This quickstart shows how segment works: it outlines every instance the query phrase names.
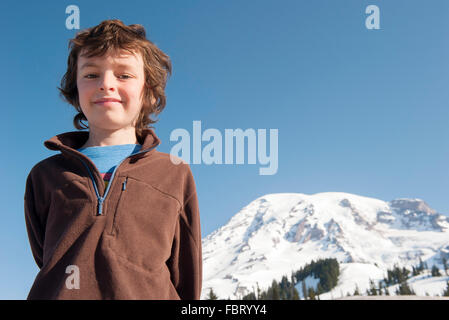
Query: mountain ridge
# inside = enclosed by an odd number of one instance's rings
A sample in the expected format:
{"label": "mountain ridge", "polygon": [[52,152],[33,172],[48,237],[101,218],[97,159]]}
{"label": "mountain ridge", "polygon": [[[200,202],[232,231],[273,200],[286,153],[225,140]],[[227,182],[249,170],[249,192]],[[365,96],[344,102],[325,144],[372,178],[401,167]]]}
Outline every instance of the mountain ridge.
{"label": "mountain ridge", "polygon": [[396,264],[410,266],[417,263],[419,258],[434,263],[441,263],[440,257],[449,257],[449,218],[438,213],[422,200],[402,198],[387,201],[341,192],[323,192],[311,195],[300,193],[277,193],[264,195],[251,202],[231,218],[226,224],[214,231],[203,239],[203,297],[212,288],[220,298],[235,298],[250,291],[257,283],[262,288],[268,286],[273,279],[277,279],[304,265],[313,259],[324,258],[336,258],[341,264],[357,263],[375,265],[382,271]]}

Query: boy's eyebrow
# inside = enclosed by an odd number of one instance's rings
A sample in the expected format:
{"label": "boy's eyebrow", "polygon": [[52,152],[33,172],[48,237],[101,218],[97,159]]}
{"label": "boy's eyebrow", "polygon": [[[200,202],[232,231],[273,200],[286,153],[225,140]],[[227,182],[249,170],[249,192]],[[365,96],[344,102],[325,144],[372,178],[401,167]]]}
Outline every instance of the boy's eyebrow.
{"label": "boy's eyebrow", "polygon": [[[98,67],[98,65],[92,62],[87,62],[81,66],[80,69],[81,70],[87,67]],[[123,64],[118,63],[117,65],[116,63],[116,66],[121,67],[134,68],[130,65],[126,64],[121,63]]]}

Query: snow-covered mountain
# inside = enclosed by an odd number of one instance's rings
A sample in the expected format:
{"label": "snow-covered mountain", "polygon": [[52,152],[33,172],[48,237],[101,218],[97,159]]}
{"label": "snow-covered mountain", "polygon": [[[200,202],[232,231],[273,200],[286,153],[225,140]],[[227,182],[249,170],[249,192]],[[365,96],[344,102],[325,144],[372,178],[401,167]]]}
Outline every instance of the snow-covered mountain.
{"label": "snow-covered mountain", "polygon": [[[338,285],[331,293],[323,294],[320,299],[338,297],[349,292],[353,294],[356,283],[362,292],[369,286],[369,279],[380,280],[386,275],[386,270],[397,264],[402,267],[417,265],[420,257],[430,267],[435,264],[442,269],[442,257],[449,259],[449,218],[436,212],[420,199],[397,199],[389,202],[347,193],[329,192],[310,195],[293,193],[269,194],[256,199],[231,218],[229,222],[203,239],[203,283],[202,298],[205,299],[211,287],[220,299],[236,299],[254,290],[257,282],[261,290],[266,289],[274,279],[278,280],[314,260],[322,258],[335,258],[340,262],[341,272]],[[446,278],[442,277],[441,283],[433,286],[437,294],[441,294],[440,287],[445,284]],[[432,294],[430,289],[426,283],[427,293]],[[418,294],[419,288],[414,288]]]}

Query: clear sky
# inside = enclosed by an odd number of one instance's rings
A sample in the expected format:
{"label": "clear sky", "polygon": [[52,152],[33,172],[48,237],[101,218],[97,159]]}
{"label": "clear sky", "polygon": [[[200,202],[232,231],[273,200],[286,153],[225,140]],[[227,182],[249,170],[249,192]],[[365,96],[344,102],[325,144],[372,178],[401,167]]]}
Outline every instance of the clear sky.
{"label": "clear sky", "polygon": [[[26,176],[34,164],[54,153],[43,146],[43,141],[59,133],[76,130],[72,125],[74,109],[59,98],[57,88],[67,65],[68,41],[80,30],[68,30],[65,25],[67,5],[77,5],[80,10],[80,29],[91,27],[106,19],[117,18],[128,24],[143,24],[148,37],[171,57],[173,65],[173,74],[167,85],[167,105],[154,129],[162,142],[159,151],[169,152],[174,143],[168,138],[174,129],[183,128],[192,133],[193,121],[201,121],[203,130],[214,127],[224,135],[224,129],[278,129],[279,167],[275,176],[259,175],[260,164],[222,165],[191,164],[197,187],[203,237],[224,224],[243,207],[258,197],[268,193],[293,192],[309,194],[332,191],[347,192],[388,201],[397,198],[421,198],[438,212],[449,214],[449,107],[449,2],[445,0],[397,0],[393,1],[375,0],[210,1],[109,1],[0,1],[0,18],[2,45],[0,55],[2,75],[0,79],[3,119],[1,134],[3,149],[1,194],[2,216],[0,235],[0,299],[25,299],[38,271],[30,251],[23,214],[23,198]],[[368,30],[365,26],[367,5],[377,5],[380,10],[380,30]]]}

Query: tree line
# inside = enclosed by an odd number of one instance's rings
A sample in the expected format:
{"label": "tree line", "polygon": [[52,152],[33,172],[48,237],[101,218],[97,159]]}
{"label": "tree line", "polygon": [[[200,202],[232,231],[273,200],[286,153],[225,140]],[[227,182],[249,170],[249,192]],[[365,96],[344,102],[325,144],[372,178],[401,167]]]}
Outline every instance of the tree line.
{"label": "tree line", "polygon": [[[382,280],[379,281],[377,287],[371,278],[369,287],[366,291],[366,294],[370,296],[379,295],[391,295],[387,287],[397,285],[395,292],[396,295],[417,295],[411,286],[408,284],[408,280],[413,277],[423,274],[429,270],[427,263],[420,258],[418,265],[412,267],[411,271],[404,267],[400,268],[397,264],[392,269],[388,269],[386,277]],[[443,276],[439,268],[435,265],[433,265],[430,271],[431,277],[436,277]],[[449,270],[446,257],[442,258],[444,271],[446,275],[449,275]],[[445,289],[442,294],[444,296],[449,296],[449,281],[448,281]],[[353,295],[360,295],[360,291],[356,285],[356,288]]]}
{"label": "tree line", "polygon": [[[311,262],[298,270],[291,273],[290,277],[284,275],[280,281],[273,280],[271,285],[265,290],[261,290],[258,285],[253,291],[243,296],[240,300],[298,300],[300,299],[298,290],[296,289],[296,285],[301,282],[301,287],[304,299],[317,299],[320,294],[330,291],[337,285],[340,272],[338,261],[333,258],[329,259],[320,259],[316,261],[312,260]],[[312,277],[319,280],[316,289],[312,286],[307,288],[305,281],[307,277]],[[217,298],[212,289],[210,290],[208,299],[215,299]]]}
{"label": "tree line", "polygon": [[[267,289],[262,291],[257,284],[257,288],[242,297],[238,300],[299,300],[300,296],[296,286],[301,283],[302,298],[312,300],[319,299],[319,295],[330,291],[337,285],[340,272],[339,263],[335,258],[327,259],[313,260],[308,264],[298,270],[291,273],[290,277],[284,275],[280,281],[273,280],[271,285]],[[429,270],[427,263],[423,262],[420,257],[419,263],[410,270],[404,267],[394,265],[392,269],[387,269],[386,277],[382,280],[378,281],[377,286],[373,280],[369,279],[369,287],[366,291],[366,295],[390,295],[389,287],[397,285],[394,293],[397,295],[417,295],[411,286],[408,284],[408,280],[412,277],[425,273]],[[442,276],[442,272],[434,264],[430,270],[431,277],[437,277]],[[319,280],[317,286],[307,287],[305,282],[308,277],[312,277]],[[442,257],[442,261],[445,274],[449,276],[449,270],[446,258]],[[449,280],[444,290],[441,296],[449,296]],[[211,288],[207,299],[217,299],[216,295]],[[357,285],[352,295],[361,295],[361,292]],[[352,296],[348,292],[346,296]]]}

